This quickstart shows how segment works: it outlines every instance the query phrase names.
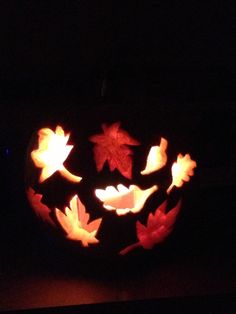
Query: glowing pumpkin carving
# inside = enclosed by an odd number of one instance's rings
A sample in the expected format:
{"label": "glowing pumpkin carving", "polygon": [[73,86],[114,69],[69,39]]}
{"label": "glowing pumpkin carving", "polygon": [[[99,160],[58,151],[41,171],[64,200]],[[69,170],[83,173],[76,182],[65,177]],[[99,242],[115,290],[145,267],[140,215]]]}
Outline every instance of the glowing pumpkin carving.
{"label": "glowing pumpkin carving", "polygon": [[[181,207],[180,198],[174,202],[168,202],[173,190],[180,189],[193,176],[196,163],[189,154],[182,155],[180,151],[176,153],[174,161],[169,159],[168,149],[171,144],[164,136],[156,137],[155,145],[147,145],[148,149],[142,154],[142,141],[134,136],[123,127],[123,122],[100,123],[95,131],[82,135],[83,141],[76,143],[77,135],[75,130],[67,130],[64,126],[59,124],[52,127],[45,126],[37,131],[29,146],[27,169],[27,182],[26,191],[31,206],[39,218],[61,238],[78,247],[78,250],[101,251],[101,256],[107,249],[114,255],[126,255],[134,252],[152,248],[165,240],[172,231]],[[166,181],[161,183],[159,173],[166,173]],[[85,147],[85,154],[83,154],[83,142]]]}

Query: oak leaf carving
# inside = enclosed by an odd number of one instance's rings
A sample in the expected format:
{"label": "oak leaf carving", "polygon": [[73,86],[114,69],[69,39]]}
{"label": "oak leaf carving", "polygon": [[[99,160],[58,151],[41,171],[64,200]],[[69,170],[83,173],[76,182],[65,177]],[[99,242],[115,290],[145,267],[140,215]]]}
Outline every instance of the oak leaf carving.
{"label": "oak leaf carving", "polygon": [[168,195],[174,186],[178,187],[178,188],[182,186],[184,182],[188,182],[190,180],[190,176],[194,176],[194,169],[197,165],[197,163],[193,160],[191,158],[189,154],[184,155],[180,154],[177,157],[177,161],[173,163],[171,170],[172,174],[172,182],[168,189],[167,190]]}

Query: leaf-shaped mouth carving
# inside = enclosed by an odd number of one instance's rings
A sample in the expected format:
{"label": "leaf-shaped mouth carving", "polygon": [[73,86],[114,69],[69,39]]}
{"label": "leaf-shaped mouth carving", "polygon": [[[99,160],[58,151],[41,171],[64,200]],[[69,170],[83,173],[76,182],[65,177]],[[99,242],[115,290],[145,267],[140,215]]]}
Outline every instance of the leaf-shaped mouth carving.
{"label": "leaf-shaped mouth carving", "polygon": [[153,186],[145,190],[140,189],[137,185],[130,185],[129,188],[125,187],[123,184],[119,184],[116,189],[114,186],[109,186],[104,189],[106,190],[100,189],[96,189],[95,192],[96,197],[103,202],[103,207],[108,210],[112,210],[116,211],[117,215],[122,215],[126,214],[130,212],[134,213],[138,213],[143,208],[146,201],[148,197],[158,189],[157,185],[153,185]]}

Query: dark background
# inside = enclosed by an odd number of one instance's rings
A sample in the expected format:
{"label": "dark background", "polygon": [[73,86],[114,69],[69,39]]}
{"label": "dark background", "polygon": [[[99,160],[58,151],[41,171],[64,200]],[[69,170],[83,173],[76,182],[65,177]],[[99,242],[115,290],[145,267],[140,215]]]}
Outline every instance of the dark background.
{"label": "dark background", "polygon": [[[235,96],[235,47],[234,43],[235,19],[233,2],[217,3],[210,1],[200,4],[193,1],[174,2],[151,1],[145,3],[114,1],[64,1],[52,2],[38,1],[34,3],[30,1],[10,1],[6,4],[1,4],[1,96],[5,99],[21,98],[25,102],[28,98],[31,102],[40,98],[67,99],[89,98],[93,100],[100,95],[100,81],[105,77],[109,78],[114,97],[126,97],[175,96],[192,100],[207,98],[230,100]],[[115,89],[118,95],[114,95]]]}
{"label": "dark background", "polygon": [[[2,191],[1,230],[1,273],[2,279],[1,295],[2,309],[33,307],[132,300],[164,297],[214,295],[216,300],[219,295],[235,295],[235,205],[233,199],[236,172],[235,125],[236,112],[235,108],[236,72],[235,18],[233,2],[206,1],[203,5],[192,1],[173,1],[169,3],[165,1],[100,1],[10,1],[0,4],[0,133]],[[189,221],[186,230],[180,232],[178,240],[170,242],[161,257],[157,257],[158,270],[151,264],[149,272],[142,265],[140,284],[146,289],[134,292],[131,278],[119,269],[117,277],[111,276],[110,269],[99,282],[109,286],[104,298],[82,301],[74,299],[67,301],[55,293],[49,300],[33,298],[37,292],[38,278],[44,273],[45,283],[59,279],[61,272],[69,281],[75,274],[67,273],[63,267],[55,267],[53,279],[49,280],[47,274],[51,272],[54,261],[50,255],[25,198],[24,189],[24,168],[25,152],[31,135],[39,123],[52,117],[60,119],[71,114],[76,115],[83,110],[99,110],[105,106],[124,109],[127,105],[140,114],[146,108],[163,116],[168,116],[167,121],[174,121],[176,116],[181,121],[179,128],[183,134],[187,125],[189,129],[187,136],[199,163],[198,173],[193,185],[198,193],[192,192],[186,196],[186,202],[192,205],[190,213],[183,221],[183,227]],[[26,273],[35,280],[36,292],[27,292],[31,301],[21,300],[18,294],[23,285],[30,287]],[[157,282],[152,290],[146,278],[153,277],[165,281],[165,293]],[[88,286],[94,286],[90,279]],[[79,271],[76,278],[81,279]],[[149,121],[143,121],[147,127]],[[74,290],[69,284],[68,290]],[[98,294],[96,288],[92,294]],[[138,272],[141,261],[136,268]],[[209,301],[208,308],[213,304]],[[188,289],[183,287],[187,283]]]}

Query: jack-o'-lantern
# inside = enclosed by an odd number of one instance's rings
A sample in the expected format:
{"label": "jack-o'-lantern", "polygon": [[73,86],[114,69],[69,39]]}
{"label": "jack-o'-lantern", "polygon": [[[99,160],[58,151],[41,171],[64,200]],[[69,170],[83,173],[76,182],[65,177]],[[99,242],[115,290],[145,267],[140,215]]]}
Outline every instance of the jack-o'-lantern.
{"label": "jack-o'-lantern", "polygon": [[181,208],[181,190],[194,174],[196,163],[188,151],[182,151],[181,147],[173,149],[171,140],[157,128],[156,133],[154,128],[148,125],[137,120],[129,125],[128,120],[116,115],[97,114],[91,121],[92,125],[78,114],[78,123],[67,121],[60,121],[41,125],[36,131],[29,145],[26,170],[26,186],[27,196],[32,208],[40,219],[51,231],[52,237],[57,236],[62,242],[77,248],[79,252],[94,252],[102,257],[107,252],[114,256],[130,255],[147,250],[152,249],[167,238],[173,229]]}

